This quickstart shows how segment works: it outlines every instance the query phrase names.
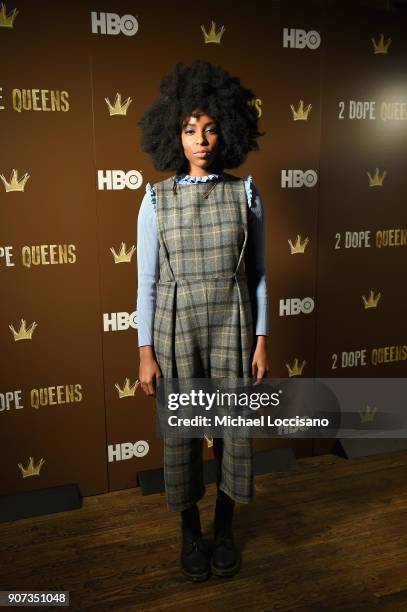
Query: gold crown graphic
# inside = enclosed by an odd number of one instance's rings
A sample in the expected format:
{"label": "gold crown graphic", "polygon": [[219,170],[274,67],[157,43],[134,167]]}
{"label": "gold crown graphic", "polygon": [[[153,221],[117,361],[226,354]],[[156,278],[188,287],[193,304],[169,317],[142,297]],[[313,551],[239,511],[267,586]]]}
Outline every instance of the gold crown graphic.
{"label": "gold crown graphic", "polygon": [[121,115],[125,116],[127,114],[127,110],[132,101],[132,100],[129,96],[123,104],[122,102],[120,93],[116,93],[114,104],[112,105],[109,99],[105,96],[105,100],[108,106],[109,110],[109,116],[116,115]]}
{"label": "gold crown graphic", "polygon": [[20,321],[20,327],[17,333],[14,328],[13,325],[9,325],[9,327],[12,331],[14,336],[14,340],[16,341],[26,339],[32,339],[32,336],[33,332],[37,325],[38,324],[34,321],[31,325],[29,329],[26,328],[26,322],[23,318]]}
{"label": "gold crown graphic", "polygon": [[250,99],[247,101],[248,105],[253,107],[255,110],[257,114],[257,117],[260,118],[262,114],[261,106],[262,104],[262,99],[261,99],[254,97]]}
{"label": "gold crown graphic", "polygon": [[39,475],[41,469],[43,464],[45,463],[45,461],[42,457],[40,460],[35,466],[34,463],[33,457],[29,457],[29,461],[26,468],[23,467],[21,463],[18,463],[18,467],[20,468],[23,478],[26,478],[32,476]]}
{"label": "gold crown graphic", "polygon": [[301,99],[297,109],[296,110],[292,104],[290,105],[292,112],[294,121],[299,120],[307,120],[312,106],[310,103],[304,110],[303,101]]}
{"label": "gold crown graphic", "polygon": [[9,183],[4,175],[0,175],[0,177],[3,181],[5,188],[6,192],[16,191],[20,191],[24,192],[24,188],[27,181],[30,175],[26,173],[22,178],[18,180],[17,170],[13,168]]}
{"label": "gold crown graphic", "polygon": [[359,411],[358,410],[360,417],[362,423],[373,422],[376,413],[378,408],[374,407],[372,408],[367,405],[364,411],[360,410]]}
{"label": "gold crown graphic", "polygon": [[378,186],[382,186],[383,182],[384,179],[387,173],[385,169],[381,175],[380,176],[379,170],[377,167],[374,172],[373,177],[368,171],[367,174],[369,178],[369,186],[372,187]]}
{"label": "gold crown graphic", "polygon": [[370,308],[376,308],[379,300],[381,296],[381,295],[380,291],[375,298],[373,290],[370,290],[369,298],[367,300],[364,295],[362,296],[365,309]]}
{"label": "gold crown graphic", "polygon": [[128,252],[126,252],[126,246],[124,242],[122,242],[121,245],[119,253],[117,254],[114,248],[112,246],[110,249],[114,257],[115,264],[119,263],[130,262],[133,254],[136,249],[136,248],[133,244],[131,248],[130,248]]}
{"label": "gold crown graphic", "polygon": [[388,50],[389,47],[392,41],[391,37],[387,39],[386,43],[384,43],[384,37],[383,33],[381,33],[378,44],[375,40],[376,39],[372,38],[371,39],[374,49],[374,54],[387,54]]}
{"label": "gold crown graphic", "polygon": [[204,438],[206,439],[207,444],[207,448],[212,447],[213,445],[213,439],[212,435],[208,434],[204,434]]}
{"label": "gold crown graphic", "polygon": [[306,237],[302,242],[301,240],[301,236],[297,234],[297,238],[296,241],[294,245],[290,239],[288,241],[290,248],[291,254],[302,253],[306,252],[305,251],[306,246],[308,243],[310,238]]}
{"label": "gold crown graphic", "polygon": [[299,365],[299,363],[298,358],[295,358],[294,363],[292,367],[287,363],[285,364],[288,370],[289,376],[289,377],[301,375],[306,362],[304,359],[301,365]]}
{"label": "gold crown graphic", "polygon": [[9,15],[7,15],[5,3],[1,3],[0,8],[0,27],[5,27],[12,28],[13,26],[14,21],[19,11],[15,8]]}
{"label": "gold crown graphic", "polygon": [[222,24],[222,26],[218,32],[216,32],[216,24],[212,19],[211,23],[211,27],[208,33],[206,31],[203,25],[201,25],[201,29],[204,35],[205,43],[215,43],[220,44],[221,40],[226,28]]}
{"label": "gold crown graphic", "polygon": [[133,396],[135,395],[135,391],[141,382],[137,379],[133,385],[130,385],[130,379],[126,377],[125,382],[123,388],[121,388],[116,382],[115,386],[118,390],[119,396],[120,399],[126,397]]}

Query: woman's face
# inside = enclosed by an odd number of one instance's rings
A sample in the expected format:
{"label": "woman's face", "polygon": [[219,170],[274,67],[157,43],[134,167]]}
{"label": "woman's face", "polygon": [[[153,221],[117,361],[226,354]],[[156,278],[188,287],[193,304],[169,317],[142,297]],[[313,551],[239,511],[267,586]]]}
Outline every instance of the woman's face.
{"label": "woman's face", "polygon": [[188,117],[183,124],[182,133],[182,143],[185,156],[189,163],[189,174],[194,175],[204,175],[209,174],[209,170],[215,161],[219,140],[219,135],[216,121],[212,118],[205,114],[202,114],[198,117]]}

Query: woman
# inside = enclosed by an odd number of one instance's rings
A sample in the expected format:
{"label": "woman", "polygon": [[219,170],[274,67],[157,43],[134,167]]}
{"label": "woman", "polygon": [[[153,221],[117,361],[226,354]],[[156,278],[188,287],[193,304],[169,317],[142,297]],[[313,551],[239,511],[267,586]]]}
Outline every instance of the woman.
{"label": "woman", "polygon": [[[197,59],[189,67],[179,63],[161,80],[159,97],[145,113],[141,120],[143,150],[150,154],[157,170],[175,170],[175,175],[154,185],[148,184],[139,212],[137,230],[138,290],[137,300],[138,340],[140,354],[139,379],[145,394],[155,396],[157,378],[262,378],[268,370],[267,361],[268,310],[266,280],[264,266],[264,235],[262,202],[250,176],[244,180],[224,172],[224,168],[235,168],[244,161],[249,151],[258,148],[257,113],[250,104],[254,94],[223,69]],[[252,439],[214,438],[213,443],[217,469],[217,496],[214,521],[215,543],[212,555],[203,540],[197,503],[205,493],[202,468],[202,438],[168,437],[164,436],[164,475],[168,509],[181,513],[182,538],[181,567],[184,574],[193,581],[206,580],[210,572],[220,576],[232,576],[240,569],[241,556],[232,533],[232,519],[235,502],[247,503],[253,500],[253,456]]]}

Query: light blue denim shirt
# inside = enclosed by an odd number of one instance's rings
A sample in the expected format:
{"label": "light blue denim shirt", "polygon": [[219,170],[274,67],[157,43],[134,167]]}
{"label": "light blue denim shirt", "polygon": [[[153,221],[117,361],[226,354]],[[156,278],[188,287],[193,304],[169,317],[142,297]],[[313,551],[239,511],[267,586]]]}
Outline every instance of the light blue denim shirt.
{"label": "light blue denim shirt", "polygon": [[[153,329],[156,295],[156,286],[159,276],[159,243],[157,231],[154,187],[148,182],[145,193],[139,211],[137,223],[137,262],[138,272],[137,305],[138,346],[153,345]],[[250,174],[245,180],[245,187],[249,209],[248,222],[248,232],[254,246],[253,253],[247,260],[247,274],[251,281],[248,287],[254,287],[254,294],[251,298],[257,306],[256,335],[268,335],[268,298],[265,268],[264,229],[264,211],[260,194],[252,182]],[[204,176],[193,176],[185,174],[180,174],[173,177],[179,184],[211,181],[220,177],[216,173]]]}

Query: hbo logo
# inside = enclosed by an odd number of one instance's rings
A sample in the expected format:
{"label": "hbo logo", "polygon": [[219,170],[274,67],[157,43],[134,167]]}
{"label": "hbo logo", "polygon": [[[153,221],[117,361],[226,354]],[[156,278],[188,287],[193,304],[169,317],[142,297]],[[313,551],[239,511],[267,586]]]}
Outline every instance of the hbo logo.
{"label": "hbo logo", "polygon": [[320,45],[321,41],[321,37],[319,33],[315,30],[311,30],[307,32],[303,29],[285,28],[283,30],[283,47],[297,48],[302,49],[306,47],[312,50],[317,49]]}
{"label": "hbo logo", "polygon": [[114,13],[103,13],[91,12],[92,33],[96,34],[98,33],[112,35],[117,35],[121,33],[127,36],[132,36],[136,34],[138,30],[138,20],[132,15],[127,14],[122,17]]}
{"label": "hbo logo", "polygon": [[98,189],[101,190],[107,189],[108,190],[121,190],[127,187],[128,188],[133,190],[139,188],[143,182],[143,178],[140,172],[136,170],[129,170],[127,173],[121,170],[98,170]]}
{"label": "hbo logo", "polygon": [[288,434],[288,435],[297,433],[297,431],[301,431],[304,432],[309,430],[309,426],[298,426],[300,427],[294,426],[279,426],[278,429],[278,433],[279,435],[283,435]]}
{"label": "hbo logo", "polygon": [[112,314],[104,313],[103,316],[103,330],[107,332],[108,331],[121,331],[129,329],[130,326],[134,329],[138,328],[137,317],[137,311],[133,311],[132,313],[123,312],[111,313]]}
{"label": "hbo logo", "polygon": [[303,186],[310,187],[314,187],[317,182],[318,177],[316,171],[310,169],[305,171],[298,169],[291,170],[281,170],[281,188],[298,188]]}
{"label": "hbo logo", "polygon": [[292,298],[279,301],[279,316],[287,316],[301,314],[310,314],[314,309],[315,303],[312,297],[307,297],[302,299],[298,298]]}
{"label": "hbo logo", "polygon": [[140,458],[145,456],[149,451],[149,445],[147,441],[143,440],[140,440],[135,443],[130,442],[117,444],[108,446],[108,461],[110,462],[128,460],[134,457]]}

